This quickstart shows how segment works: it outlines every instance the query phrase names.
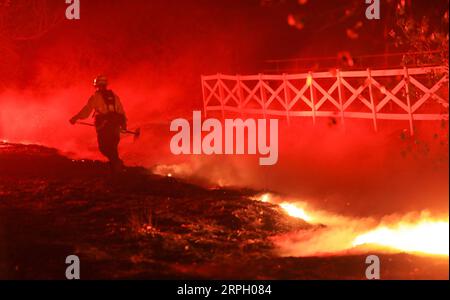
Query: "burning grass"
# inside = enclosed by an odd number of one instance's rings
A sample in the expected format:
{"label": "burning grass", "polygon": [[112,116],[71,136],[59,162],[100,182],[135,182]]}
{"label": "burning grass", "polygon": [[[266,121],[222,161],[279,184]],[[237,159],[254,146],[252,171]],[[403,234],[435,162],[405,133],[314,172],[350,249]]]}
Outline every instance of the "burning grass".
{"label": "burning grass", "polygon": [[[308,232],[311,236],[327,229],[307,207],[280,206],[270,201],[254,201],[257,192],[246,190],[206,189],[166,176],[156,176],[141,168],[127,168],[121,177],[111,177],[105,164],[95,161],[73,161],[62,156],[55,150],[33,145],[0,144],[0,279],[47,279],[64,277],[65,257],[71,254],[80,255],[83,279],[119,278],[188,278],[297,279],[364,278],[363,268],[365,256],[354,255],[323,257],[280,257],[276,238],[299,232]],[[408,255],[382,255],[385,278],[448,278],[448,258],[424,258]],[[291,218],[284,209],[291,209]]]}
{"label": "burning grass", "polygon": [[276,237],[275,239],[280,248],[280,252],[286,255],[306,256],[317,255],[332,255],[338,253],[368,253],[375,251],[379,252],[396,253],[404,252],[425,255],[432,255],[449,256],[449,228],[448,217],[432,217],[429,212],[413,213],[402,216],[395,215],[383,217],[380,221],[373,218],[350,218],[311,208],[308,209],[307,204],[293,200],[287,201],[276,195],[265,193],[252,198],[261,202],[278,204],[289,215],[306,221],[311,224],[325,224],[320,230],[311,229]]}

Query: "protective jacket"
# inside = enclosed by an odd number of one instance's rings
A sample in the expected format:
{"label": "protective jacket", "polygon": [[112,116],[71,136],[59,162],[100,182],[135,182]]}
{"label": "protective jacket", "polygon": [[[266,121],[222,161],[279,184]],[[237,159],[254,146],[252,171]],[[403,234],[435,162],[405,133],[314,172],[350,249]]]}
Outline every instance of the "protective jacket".
{"label": "protective jacket", "polygon": [[84,119],[88,118],[91,114],[94,109],[95,112],[95,118],[105,116],[109,114],[116,113],[122,116],[126,124],[126,115],[119,97],[109,90],[105,90],[103,91],[96,91],[95,94],[90,97],[87,103],[76,116],[77,119]]}

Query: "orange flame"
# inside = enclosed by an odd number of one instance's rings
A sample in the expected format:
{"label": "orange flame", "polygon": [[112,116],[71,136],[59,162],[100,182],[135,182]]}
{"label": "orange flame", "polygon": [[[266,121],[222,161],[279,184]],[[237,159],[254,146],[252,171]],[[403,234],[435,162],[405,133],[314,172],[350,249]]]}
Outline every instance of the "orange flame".
{"label": "orange flame", "polygon": [[293,217],[301,219],[308,222],[311,221],[312,221],[312,217],[307,214],[303,208],[300,208],[293,204],[286,202],[284,202],[279,205],[287,212],[287,214]]}
{"label": "orange flame", "polygon": [[[292,239],[292,235],[286,237],[294,242],[288,242],[285,238],[278,239],[280,247],[289,255],[317,255],[346,252],[373,251],[391,251],[433,255],[442,255],[449,256],[449,224],[448,220],[430,218],[427,214],[423,214],[414,221],[406,220],[407,216],[399,217],[377,226],[380,222],[370,218],[362,219],[350,218],[321,211],[306,212],[307,204],[296,201],[283,201],[277,196],[269,193],[265,193],[253,199],[278,205],[290,216],[301,219],[313,224],[322,224],[328,226],[324,229],[313,233],[307,231],[296,233],[298,236]],[[302,243],[297,247],[298,240]]]}
{"label": "orange flame", "polygon": [[376,229],[360,235],[355,238],[353,242],[353,246],[357,246],[365,244],[372,244],[396,249],[408,252],[415,252],[428,254],[445,255],[449,256],[449,225],[448,221],[435,221],[425,220],[415,224],[401,223],[394,227],[381,226]]}

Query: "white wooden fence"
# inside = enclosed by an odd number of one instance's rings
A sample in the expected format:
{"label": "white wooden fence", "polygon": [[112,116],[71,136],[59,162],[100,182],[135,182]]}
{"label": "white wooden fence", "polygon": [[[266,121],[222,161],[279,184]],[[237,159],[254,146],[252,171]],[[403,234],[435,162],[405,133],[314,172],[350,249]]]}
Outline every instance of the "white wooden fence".
{"label": "white wooden fence", "polygon": [[315,124],[317,118],[324,117],[340,118],[343,125],[346,118],[371,119],[375,130],[380,120],[391,120],[408,121],[412,135],[414,131],[413,121],[424,120],[448,120],[448,71],[443,67],[434,67],[412,68],[378,70],[344,71],[312,73],[272,75],[237,75],[233,76],[220,74],[201,77],[202,85],[204,109],[205,118],[209,112],[217,111],[222,113],[223,118],[227,112],[238,113],[242,115],[257,114],[264,117],[271,116],[285,117],[289,121],[293,117],[310,117]]}

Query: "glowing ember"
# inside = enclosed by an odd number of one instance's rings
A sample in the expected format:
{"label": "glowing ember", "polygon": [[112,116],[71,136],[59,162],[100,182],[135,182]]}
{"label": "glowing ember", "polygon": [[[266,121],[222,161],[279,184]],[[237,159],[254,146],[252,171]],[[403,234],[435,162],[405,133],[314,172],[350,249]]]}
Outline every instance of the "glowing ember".
{"label": "glowing ember", "polygon": [[270,202],[270,198],[269,194],[263,194],[260,199],[260,201],[265,202]]}
{"label": "glowing ember", "polygon": [[313,76],[309,75],[307,77],[306,83],[308,87],[312,85],[312,77]]}
{"label": "glowing ember", "polygon": [[357,236],[353,242],[353,246],[357,246],[365,244],[373,244],[410,252],[417,252],[429,254],[444,255],[449,255],[449,225],[448,221],[423,221],[417,224],[408,224],[402,223],[395,228],[391,228],[384,226],[378,228],[361,235]]}
{"label": "glowing ember", "polygon": [[298,207],[293,204],[285,202],[284,202],[279,205],[286,211],[286,213],[289,215],[296,218],[302,219],[306,221],[311,221],[311,217],[307,215],[305,211],[301,208]]}

